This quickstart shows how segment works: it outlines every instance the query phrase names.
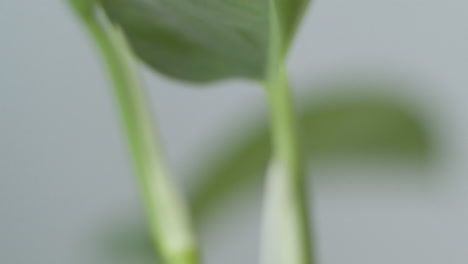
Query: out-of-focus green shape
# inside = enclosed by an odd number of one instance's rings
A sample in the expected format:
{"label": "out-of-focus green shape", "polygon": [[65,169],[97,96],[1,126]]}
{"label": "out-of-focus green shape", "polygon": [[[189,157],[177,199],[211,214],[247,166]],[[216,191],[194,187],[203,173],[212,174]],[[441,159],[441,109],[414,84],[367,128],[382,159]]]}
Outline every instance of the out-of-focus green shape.
{"label": "out-of-focus green shape", "polygon": [[[357,97],[337,97],[306,104],[299,121],[302,129],[302,147],[308,159],[316,160],[323,158],[362,158],[379,156],[386,159],[395,158],[403,158],[415,161],[425,161],[430,155],[431,144],[427,130],[423,121],[409,109],[385,99],[376,97]],[[262,181],[270,154],[270,144],[266,120],[247,131],[238,130],[235,140],[222,140],[217,151],[213,152],[216,162],[210,162],[193,176],[201,179],[193,189],[191,195],[192,209],[198,218],[203,217],[214,205],[222,203],[225,198],[241,191],[250,184]]]}
{"label": "out-of-focus green shape", "polygon": [[264,0],[166,0],[100,0],[110,18],[123,29],[136,54],[144,61],[156,70],[177,79],[198,82],[204,82],[233,77],[244,77],[256,79],[262,79],[266,60],[266,54],[268,27],[268,2]]}
{"label": "out-of-focus green shape", "polygon": [[283,42],[282,46],[287,49],[308,0],[154,0],[96,0],[101,4],[112,21],[122,28],[135,52],[142,60],[156,70],[177,79],[195,82],[206,82],[229,78],[240,77],[259,80],[263,80],[266,66],[270,43],[269,33],[272,26],[279,27],[276,38],[280,38]]}
{"label": "out-of-focus green shape", "polygon": [[[294,37],[296,30],[305,11],[310,1],[311,0],[269,0],[270,16],[269,15],[270,29],[270,45],[278,45],[273,48],[275,52],[279,52],[280,57],[285,56]],[[269,56],[275,57],[274,53]]]}
{"label": "out-of-focus green shape", "polygon": [[95,5],[95,0],[69,0],[69,1],[74,8],[79,12],[81,16],[88,16],[92,15],[93,10]]}

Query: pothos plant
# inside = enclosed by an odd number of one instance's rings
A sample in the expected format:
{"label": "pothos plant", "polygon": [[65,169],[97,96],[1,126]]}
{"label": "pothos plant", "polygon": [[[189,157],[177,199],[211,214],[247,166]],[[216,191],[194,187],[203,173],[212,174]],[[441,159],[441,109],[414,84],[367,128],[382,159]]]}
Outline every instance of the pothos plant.
{"label": "pothos plant", "polygon": [[[270,117],[271,151],[261,153],[262,157],[271,153],[266,174],[264,228],[263,232],[261,262],[265,264],[316,264],[309,225],[305,189],[304,159],[299,135],[286,66],[288,51],[302,16],[308,5],[309,0],[68,0],[100,50],[109,71],[138,176],[147,217],[154,243],[163,262],[167,264],[201,264],[198,241],[192,230],[192,222],[185,200],[173,184],[170,170],[166,167],[145,94],[137,73],[137,61],[142,61],[158,72],[176,79],[197,83],[206,83],[231,78],[247,78],[257,82],[264,91],[269,107]],[[236,167],[229,163],[220,169]],[[265,145],[263,133],[259,142]],[[226,177],[231,172],[224,171]]]}

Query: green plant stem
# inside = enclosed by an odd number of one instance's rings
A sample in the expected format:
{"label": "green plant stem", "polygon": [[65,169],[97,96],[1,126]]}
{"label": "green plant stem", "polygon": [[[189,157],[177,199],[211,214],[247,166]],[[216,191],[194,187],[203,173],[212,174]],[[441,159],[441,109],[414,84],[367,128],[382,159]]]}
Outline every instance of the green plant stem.
{"label": "green plant stem", "polygon": [[184,203],[170,181],[170,176],[163,160],[153,123],[149,106],[139,80],[133,55],[121,31],[109,22],[103,13],[98,13],[97,8],[91,9],[81,9],[74,5],[75,9],[82,19],[91,36],[99,48],[108,69],[111,78],[123,125],[128,138],[129,146],[140,182],[145,207],[151,231],[157,248],[165,263],[172,264],[199,264],[195,240],[192,232],[188,214]]}
{"label": "green plant stem", "polygon": [[264,246],[262,256],[262,264],[311,264],[313,260],[311,254],[311,246],[305,189],[306,188],[304,167],[300,150],[293,105],[285,68],[281,62],[272,67],[266,85],[269,100],[273,151],[273,155],[267,176],[265,215]]}
{"label": "green plant stem", "polygon": [[284,26],[287,22],[282,14],[282,7],[274,0],[269,0],[269,19],[270,23],[269,36],[268,65],[267,65],[265,85],[269,104],[273,154],[266,180],[265,208],[263,238],[263,251],[261,255],[261,264],[310,264],[315,263],[313,258],[309,226],[304,165],[298,135],[293,102],[289,86],[286,68],[286,60],[290,39],[288,31]]}
{"label": "green plant stem", "polygon": [[270,22],[268,63],[265,86],[269,103],[271,124],[273,153],[267,178],[265,201],[265,222],[263,238],[264,249],[261,256],[263,264],[309,264],[313,263],[310,233],[309,227],[304,166],[296,124],[293,102],[289,86],[285,60],[288,51],[289,41],[282,26],[284,23],[279,15],[278,7],[275,2],[270,0]]}

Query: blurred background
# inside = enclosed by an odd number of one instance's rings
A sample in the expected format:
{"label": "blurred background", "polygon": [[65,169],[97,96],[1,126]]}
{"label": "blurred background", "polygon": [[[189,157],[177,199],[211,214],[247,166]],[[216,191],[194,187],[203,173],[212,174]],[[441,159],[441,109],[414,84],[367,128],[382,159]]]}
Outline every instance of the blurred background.
{"label": "blurred background", "polygon": [[[466,263],[468,234],[468,103],[468,60],[467,1],[405,0],[317,0],[308,11],[290,56],[291,79],[303,113],[305,149],[311,149],[309,167],[311,208],[320,264]],[[63,1],[38,0],[34,1],[0,1],[0,263],[86,263],[95,264],[154,263],[136,186],[107,79],[100,60],[86,35]],[[177,181],[191,199],[204,245],[206,264],[257,263],[261,207],[261,168],[268,149],[265,142],[265,105],[262,92],[255,84],[241,80],[232,80],[203,87],[175,81],[143,69],[170,165],[179,177]]]}

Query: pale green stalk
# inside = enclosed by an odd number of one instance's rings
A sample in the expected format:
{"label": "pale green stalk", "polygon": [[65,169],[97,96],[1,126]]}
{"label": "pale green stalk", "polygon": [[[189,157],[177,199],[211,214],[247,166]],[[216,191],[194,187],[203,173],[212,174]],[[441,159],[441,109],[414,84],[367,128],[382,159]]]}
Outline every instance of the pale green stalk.
{"label": "pale green stalk", "polygon": [[306,188],[304,167],[300,150],[293,108],[285,71],[282,66],[267,84],[270,109],[272,133],[273,155],[267,175],[267,180],[265,200],[265,227],[263,237],[264,248],[262,254],[262,264],[312,264],[312,260],[310,236],[305,189]]}
{"label": "pale green stalk", "polygon": [[305,175],[304,167],[295,117],[293,101],[288,82],[285,60],[289,43],[282,33],[277,8],[274,4],[270,2],[270,41],[269,58],[265,86],[269,104],[272,136],[273,154],[267,176],[265,200],[265,208],[263,238],[263,244],[261,259],[261,264],[310,264],[315,263],[313,258],[308,217]]}
{"label": "pale green stalk", "polygon": [[99,13],[96,7],[81,0],[72,0],[72,5],[82,19],[95,43],[99,48],[110,74],[123,125],[127,134],[130,151],[134,161],[140,184],[144,203],[151,231],[158,250],[162,256],[164,263],[171,264],[199,264],[196,245],[185,204],[181,199],[170,180],[170,176],[163,160],[159,144],[147,100],[137,74],[135,60],[125,38],[119,29],[110,23],[103,13]]}

